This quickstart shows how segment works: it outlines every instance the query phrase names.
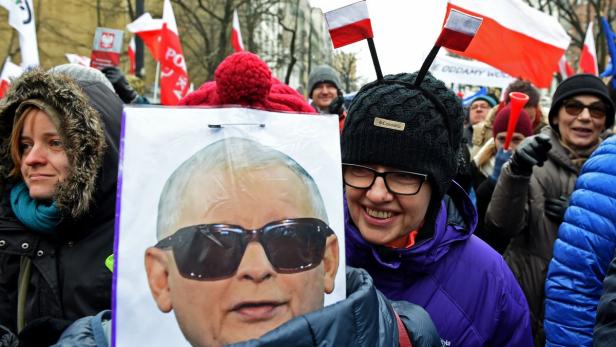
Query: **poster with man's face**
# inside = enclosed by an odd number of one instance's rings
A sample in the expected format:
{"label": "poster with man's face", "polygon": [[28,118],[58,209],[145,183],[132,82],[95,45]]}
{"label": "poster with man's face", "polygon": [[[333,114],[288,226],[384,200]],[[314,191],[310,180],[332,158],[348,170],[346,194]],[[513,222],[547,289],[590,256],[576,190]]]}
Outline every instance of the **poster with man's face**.
{"label": "poster with man's face", "polygon": [[300,315],[320,309],[345,297],[343,192],[337,116],[278,113],[242,108],[136,108],[127,107],[123,121],[117,206],[112,339],[114,346],[217,346],[256,338]]}

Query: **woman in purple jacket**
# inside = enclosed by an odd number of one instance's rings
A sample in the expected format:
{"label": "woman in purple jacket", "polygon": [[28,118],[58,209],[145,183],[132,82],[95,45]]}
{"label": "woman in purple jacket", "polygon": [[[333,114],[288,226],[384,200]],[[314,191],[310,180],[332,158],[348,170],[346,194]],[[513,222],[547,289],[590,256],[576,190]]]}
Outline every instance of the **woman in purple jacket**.
{"label": "woman in purple jacket", "polygon": [[345,185],[346,253],[348,265],[366,269],[374,279],[375,286],[391,299],[406,300],[424,307],[431,316],[442,339],[443,346],[533,346],[528,305],[518,284],[500,255],[472,234],[477,222],[476,212],[466,193],[452,179],[457,171],[457,155],[460,149],[464,117],[462,107],[455,94],[440,81],[429,75],[417,86],[413,83],[417,74],[397,74],[366,85],[355,95],[341,138],[344,181]]}

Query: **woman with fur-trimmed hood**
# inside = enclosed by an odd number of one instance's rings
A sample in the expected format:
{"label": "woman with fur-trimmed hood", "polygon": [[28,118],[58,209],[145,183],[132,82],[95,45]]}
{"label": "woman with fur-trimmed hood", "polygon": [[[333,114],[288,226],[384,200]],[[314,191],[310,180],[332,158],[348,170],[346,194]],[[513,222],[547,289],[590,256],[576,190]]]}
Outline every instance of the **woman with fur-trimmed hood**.
{"label": "woman with fur-trimmed hood", "polygon": [[115,202],[118,162],[118,149],[122,103],[112,90],[99,81],[76,81],[59,73],[34,70],[23,75],[15,81],[4,99],[0,101],[0,233],[0,324],[19,335],[20,345],[48,345],[54,343],[64,329],[73,321],[111,307],[112,271],[106,264],[113,252]]}

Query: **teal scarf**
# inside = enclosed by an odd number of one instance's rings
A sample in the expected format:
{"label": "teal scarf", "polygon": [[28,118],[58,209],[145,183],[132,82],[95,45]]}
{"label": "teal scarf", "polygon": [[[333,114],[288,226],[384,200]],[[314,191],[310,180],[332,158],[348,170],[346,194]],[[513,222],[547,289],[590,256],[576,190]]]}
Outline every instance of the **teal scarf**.
{"label": "teal scarf", "polygon": [[10,200],[12,209],[17,218],[28,228],[32,230],[47,233],[52,232],[59,223],[61,219],[59,210],[54,202],[50,203],[40,202],[31,198],[29,194],[29,190],[24,182],[20,182],[11,189],[10,196]]}

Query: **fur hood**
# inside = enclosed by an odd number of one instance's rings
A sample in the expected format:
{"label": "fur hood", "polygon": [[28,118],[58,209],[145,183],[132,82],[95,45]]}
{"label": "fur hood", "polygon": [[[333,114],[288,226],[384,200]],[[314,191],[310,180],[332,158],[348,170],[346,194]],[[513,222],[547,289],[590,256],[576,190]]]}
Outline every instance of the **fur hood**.
{"label": "fur hood", "polygon": [[14,166],[10,154],[10,136],[13,126],[15,111],[22,102],[29,99],[38,99],[58,110],[60,118],[60,127],[59,132],[63,140],[70,165],[70,171],[66,180],[58,185],[54,199],[57,205],[65,216],[76,218],[85,214],[89,211],[92,206],[97,183],[105,152],[106,144],[103,120],[98,110],[94,107],[90,96],[84,92],[84,88],[64,75],[49,73],[38,69],[23,74],[20,78],[15,80],[5,98],[0,101],[0,181],[0,187],[5,189],[14,183],[15,179],[7,176]]}

